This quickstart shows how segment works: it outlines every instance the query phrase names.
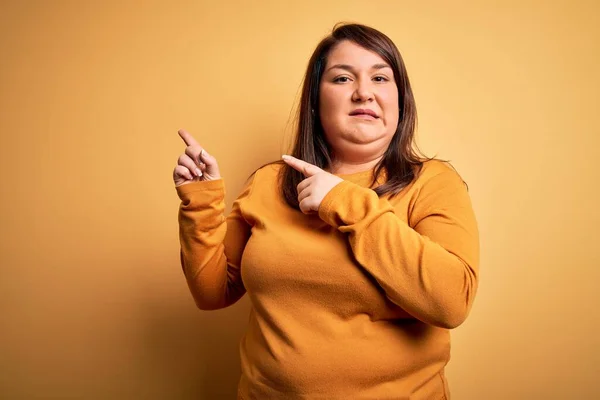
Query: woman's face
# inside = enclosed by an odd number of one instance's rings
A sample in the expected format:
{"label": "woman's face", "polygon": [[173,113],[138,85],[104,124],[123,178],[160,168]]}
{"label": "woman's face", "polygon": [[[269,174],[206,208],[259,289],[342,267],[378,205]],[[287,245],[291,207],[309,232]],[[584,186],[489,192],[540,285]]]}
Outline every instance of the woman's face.
{"label": "woman's face", "polygon": [[334,153],[334,160],[345,162],[353,162],[370,161],[384,154],[397,128],[399,117],[398,92],[391,67],[378,55],[350,41],[342,41],[330,51],[320,85],[319,116],[326,138]]}

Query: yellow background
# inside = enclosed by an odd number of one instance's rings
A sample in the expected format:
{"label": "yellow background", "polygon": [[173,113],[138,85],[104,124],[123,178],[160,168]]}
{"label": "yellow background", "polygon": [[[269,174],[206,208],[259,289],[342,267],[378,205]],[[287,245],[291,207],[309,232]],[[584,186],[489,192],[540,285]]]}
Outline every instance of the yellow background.
{"label": "yellow background", "polygon": [[600,316],[599,165],[600,3],[596,1],[302,1],[220,2],[180,1],[15,1],[0,2],[0,163],[1,167],[0,248],[0,397],[8,399],[51,398],[120,399],[233,399],[239,375],[237,342],[244,329],[249,305],[246,298],[230,309],[214,312],[197,311],[184,281],[178,258],[177,198],[170,175],[183,146],[175,131],[186,127],[219,161],[228,189],[228,205],[255,167],[279,157],[289,140],[289,118],[309,56],[319,40],[340,20],[369,24],[389,35],[402,51],[416,95],[420,121],[418,139],[426,153],[450,159],[468,183],[480,226],[482,249],[480,290],[469,320],[453,332],[453,357],[447,372],[455,399],[588,399],[600,396],[597,374],[600,361]]}

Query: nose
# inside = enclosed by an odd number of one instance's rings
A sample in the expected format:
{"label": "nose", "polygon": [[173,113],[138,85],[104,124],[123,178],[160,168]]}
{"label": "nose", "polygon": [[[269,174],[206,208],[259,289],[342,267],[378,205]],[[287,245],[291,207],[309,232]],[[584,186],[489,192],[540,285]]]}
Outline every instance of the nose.
{"label": "nose", "polygon": [[355,89],[352,96],[352,100],[356,102],[368,102],[373,100],[374,96],[372,86],[370,79],[357,79]]}

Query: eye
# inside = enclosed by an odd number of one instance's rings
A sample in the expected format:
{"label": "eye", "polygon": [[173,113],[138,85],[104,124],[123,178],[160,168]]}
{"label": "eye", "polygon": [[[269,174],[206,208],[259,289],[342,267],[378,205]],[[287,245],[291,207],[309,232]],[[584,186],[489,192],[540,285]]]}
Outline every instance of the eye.
{"label": "eye", "polygon": [[336,77],[333,81],[335,83],[345,83],[349,81],[349,77],[345,76],[338,76],[340,77]]}
{"label": "eye", "polygon": [[387,77],[383,76],[377,76],[373,78],[376,82],[386,82],[390,80]]}

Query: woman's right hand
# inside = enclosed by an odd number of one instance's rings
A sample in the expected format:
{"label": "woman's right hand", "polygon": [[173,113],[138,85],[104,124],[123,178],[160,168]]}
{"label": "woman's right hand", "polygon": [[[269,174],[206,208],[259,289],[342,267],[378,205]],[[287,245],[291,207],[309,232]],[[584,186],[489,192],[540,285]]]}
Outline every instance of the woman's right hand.
{"label": "woman's right hand", "polygon": [[176,187],[194,182],[203,181],[209,181],[216,180],[221,178],[217,162],[215,158],[207,153],[187,131],[179,129],[178,133],[187,146],[184,153],[178,158],[178,162],[173,172],[173,178]]}

